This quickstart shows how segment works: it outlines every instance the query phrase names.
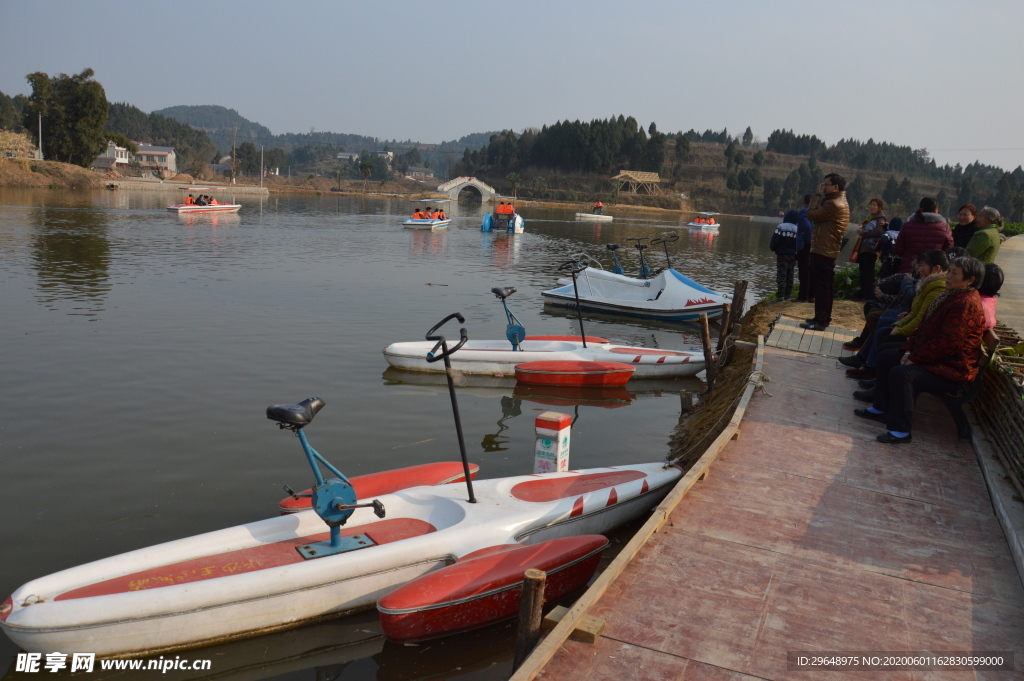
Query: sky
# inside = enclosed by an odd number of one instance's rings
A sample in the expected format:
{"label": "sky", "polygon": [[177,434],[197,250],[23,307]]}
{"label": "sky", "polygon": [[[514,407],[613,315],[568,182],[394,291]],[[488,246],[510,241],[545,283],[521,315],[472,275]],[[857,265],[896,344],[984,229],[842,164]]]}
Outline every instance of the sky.
{"label": "sky", "polygon": [[0,0],[0,92],[30,94],[25,75],[37,71],[74,74],[91,67],[110,101],[127,102],[148,112],[170,106],[214,104],[234,109],[277,134],[315,130],[433,143],[477,132],[536,127],[562,120],[589,120],[623,114],[665,132],[727,128],[738,136],[749,126],[762,141],[778,127],[817,136],[829,144],[852,137],[927,149],[940,165],[980,161],[1010,170],[1024,162],[1024,69],[1019,48],[1024,21],[1022,0],[865,0],[852,3],[720,0],[604,1],[553,0],[417,2],[280,1],[160,2],[77,0]]}

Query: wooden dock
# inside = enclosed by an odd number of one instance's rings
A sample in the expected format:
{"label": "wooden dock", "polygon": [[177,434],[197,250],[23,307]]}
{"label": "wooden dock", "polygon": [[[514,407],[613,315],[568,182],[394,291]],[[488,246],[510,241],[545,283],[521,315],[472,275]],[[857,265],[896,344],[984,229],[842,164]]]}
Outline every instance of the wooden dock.
{"label": "wooden dock", "polygon": [[[628,550],[613,574],[602,577],[569,613],[603,618],[607,626],[595,645],[553,636],[543,641],[512,679],[603,680],[887,679],[1024,679],[1024,591],[971,446],[958,442],[952,421],[940,403],[923,394],[915,411],[914,444],[893,446],[874,441],[884,426],[853,416],[855,383],[847,378],[834,358],[847,334],[807,332],[783,317],[766,340],[762,367],[769,395],[757,392],[745,406],[738,439],[724,438],[710,468],[684,478],[685,488],[661,521],[656,511],[650,535]],[[1013,651],[1018,671],[808,671],[792,669],[789,654],[799,651],[917,652]]]}

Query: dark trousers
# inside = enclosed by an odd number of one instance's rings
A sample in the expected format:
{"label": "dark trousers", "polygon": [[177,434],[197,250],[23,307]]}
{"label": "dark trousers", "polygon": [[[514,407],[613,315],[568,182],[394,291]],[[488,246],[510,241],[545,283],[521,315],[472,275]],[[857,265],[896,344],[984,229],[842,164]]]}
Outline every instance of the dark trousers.
{"label": "dark trousers", "polygon": [[777,254],[777,274],[776,278],[777,288],[777,298],[781,301],[791,297],[794,280],[794,271],[796,263],[796,255],[792,254]]}
{"label": "dark trousers", "polygon": [[873,407],[887,413],[887,426],[890,431],[911,432],[911,420],[916,394],[920,392],[944,392],[957,390],[962,384],[946,380],[917,365],[901,365],[900,361],[904,354],[902,349],[894,348],[880,351],[877,358],[876,376]]}
{"label": "dark trousers", "polygon": [[860,293],[859,297],[866,300],[870,300],[874,298],[875,275],[875,268],[876,256],[874,252],[864,252],[859,254]]}
{"label": "dark trousers", "polygon": [[814,318],[817,325],[828,327],[831,323],[831,316],[833,304],[835,258],[829,258],[812,252],[809,257],[811,284],[811,295],[815,300],[815,313]]}
{"label": "dark trousers", "polygon": [[809,259],[809,250],[804,249],[796,254],[797,271],[799,283],[799,296],[797,300],[802,302],[806,302],[812,297],[811,290]]}

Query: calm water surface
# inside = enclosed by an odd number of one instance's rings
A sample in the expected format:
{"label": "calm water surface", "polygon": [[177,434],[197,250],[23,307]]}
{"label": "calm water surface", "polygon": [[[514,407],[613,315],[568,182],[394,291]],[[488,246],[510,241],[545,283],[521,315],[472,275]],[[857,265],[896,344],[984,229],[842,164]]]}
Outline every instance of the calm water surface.
{"label": "calm water surface", "polygon": [[[235,216],[177,216],[161,209],[177,197],[164,193],[94,193],[0,190],[0,512],[0,599],[31,578],[128,550],[275,515],[282,485],[309,487],[312,475],[296,442],[264,417],[265,406],[320,395],[328,404],[306,432],[316,448],[349,475],[459,457],[447,393],[442,382],[386,370],[380,350],[391,341],[419,339],[442,316],[461,310],[471,338],[504,338],[505,320],[492,286],[516,286],[510,305],[532,335],[578,333],[573,317],[544,309],[539,293],[553,286],[557,267],[570,253],[587,252],[606,262],[604,243],[619,242],[628,274],[637,270],[627,237],[680,234],[671,252],[674,267],[715,289],[730,291],[735,278],[749,279],[751,300],[774,290],[774,255],[766,248],[774,225],[725,220],[718,235],[689,230],[673,215],[599,223],[577,222],[571,210],[526,207],[527,233],[514,237],[479,232],[481,206],[455,206],[450,230],[431,233],[401,229],[409,205],[403,200],[308,197],[239,198],[243,209]],[[679,390],[702,390],[698,379],[631,387],[624,400],[554,404],[544,391],[516,389],[512,380],[471,383],[458,394],[469,454],[485,478],[532,473],[533,417],[551,408],[575,415],[570,463],[577,468],[662,459],[679,413]],[[256,639],[187,652],[182,657],[213,659],[216,678],[335,679],[508,678],[515,630],[508,624],[418,647],[384,643],[373,613]],[[619,342],[680,349],[700,341],[698,328],[591,317],[586,332]],[[12,661],[17,648],[0,636],[0,671]],[[665,257],[654,250],[651,259],[660,267]]]}

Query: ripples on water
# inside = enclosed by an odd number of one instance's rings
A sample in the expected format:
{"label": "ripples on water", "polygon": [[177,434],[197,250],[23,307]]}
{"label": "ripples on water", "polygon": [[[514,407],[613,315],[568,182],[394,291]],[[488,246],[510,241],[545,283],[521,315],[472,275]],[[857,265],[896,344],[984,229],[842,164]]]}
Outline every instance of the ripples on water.
{"label": "ripples on water", "polygon": [[[604,243],[618,242],[627,273],[638,266],[626,238],[679,234],[671,259],[677,269],[715,289],[730,291],[735,278],[749,279],[751,300],[774,289],[774,257],[767,248],[773,225],[724,220],[719,234],[687,230],[675,217],[619,217],[612,223],[577,222],[572,211],[524,206],[528,232],[520,236],[479,232],[481,207],[454,206],[452,228],[438,233],[403,230],[406,201],[319,197],[242,198],[238,215],[181,217],[162,209],[177,198],[171,194],[106,192],[90,194],[5,190],[0,194],[1,390],[4,418],[0,425],[0,536],[7,560],[0,563],[0,597],[31,578],[129,549],[274,515],[282,484],[309,486],[310,474],[295,442],[263,417],[266,405],[320,395],[328,404],[307,433],[316,447],[349,475],[458,457],[446,390],[440,381],[388,371],[379,350],[391,341],[419,339],[439,318],[457,310],[465,314],[471,338],[503,338],[505,319],[491,286],[517,286],[509,303],[530,333],[574,334],[575,317],[544,308],[539,292],[553,286],[557,268],[571,253],[586,252],[609,265]],[[679,411],[678,391],[703,389],[698,380],[632,387],[623,395],[581,402],[493,381],[467,385],[458,393],[471,461],[481,464],[481,478],[531,473],[534,416],[550,408],[579,416],[573,431],[572,465],[582,467],[662,459]],[[287,634],[211,649],[225,660],[259,648],[261,659],[305,659],[301,672],[270,666],[265,678],[314,679],[319,670],[336,669],[340,678],[420,678],[501,663],[476,678],[508,677],[507,625],[429,647],[419,667],[402,647],[385,646],[376,633],[363,640],[358,631],[376,631],[373,616],[310,628],[305,638]],[[700,343],[697,327],[591,316],[586,331],[621,342],[672,349]],[[319,657],[307,651],[323,632],[338,642]],[[0,645],[0,666],[16,652],[5,638]],[[648,250],[654,268],[663,265],[664,254]],[[471,661],[465,650],[483,651]]]}

